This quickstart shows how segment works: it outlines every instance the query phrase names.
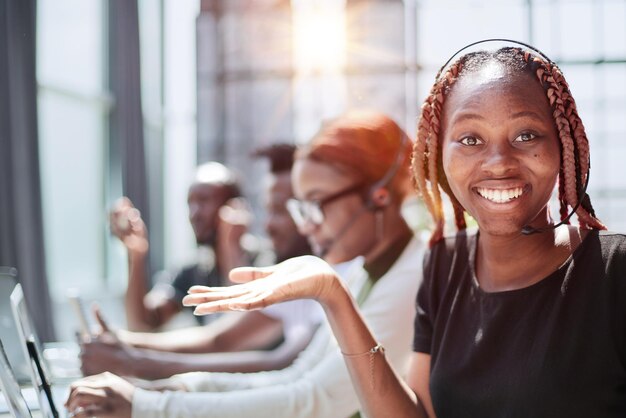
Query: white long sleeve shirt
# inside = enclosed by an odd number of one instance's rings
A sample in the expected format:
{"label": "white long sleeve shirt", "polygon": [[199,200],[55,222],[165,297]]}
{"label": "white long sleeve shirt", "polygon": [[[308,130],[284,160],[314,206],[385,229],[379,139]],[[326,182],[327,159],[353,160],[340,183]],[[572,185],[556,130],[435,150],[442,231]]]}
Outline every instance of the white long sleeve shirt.
{"label": "white long sleeve shirt", "polygon": [[[256,373],[210,373],[202,372],[177,375],[172,378],[186,386],[190,392],[156,392],[136,389],[132,403],[132,418],[182,418],[209,417],[232,418],[347,418],[359,410],[359,402],[353,387],[342,355],[328,323],[324,322],[309,345],[290,366],[282,370]],[[415,297],[421,277],[423,246],[417,239],[413,239],[395,263],[376,283],[361,308],[362,315],[376,338],[385,348],[387,357],[394,368],[404,375],[407,369],[411,348],[413,322],[415,315]],[[346,279],[351,292],[356,296],[367,279],[367,274],[361,266]]]}

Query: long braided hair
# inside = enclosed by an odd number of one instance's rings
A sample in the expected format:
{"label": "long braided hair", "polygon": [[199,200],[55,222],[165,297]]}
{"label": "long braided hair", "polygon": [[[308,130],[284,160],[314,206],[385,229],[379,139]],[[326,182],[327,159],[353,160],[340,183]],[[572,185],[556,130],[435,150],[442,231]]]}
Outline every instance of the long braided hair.
{"label": "long braided hair", "polygon": [[569,87],[560,69],[554,64],[543,59],[535,54],[517,47],[505,47],[493,52],[482,51],[470,53],[462,56],[446,68],[441,70],[422,107],[418,128],[417,138],[413,151],[411,165],[415,187],[422,197],[434,221],[435,226],[430,240],[431,247],[442,238],[445,221],[441,190],[449,196],[454,211],[455,221],[458,231],[466,228],[465,211],[451,191],[443,169],[441,150],[441,113],[444,101],[454,84],[462,75],[479,69],[490,62],[496,61],[516,72],[525,72],[535,75],[544,90],[549,101],[560,141],[561,161],[559,175],[558,196],[561,220],[567,217],[568,207],[573,208],[577,206],[576,213],[581,227],[589,229],[607,229],[596,216],[588,195],[584,193],[580,206],[578,200],[589,175],[589,145],[583,124],[578,114],[575,102],[570,92]]}

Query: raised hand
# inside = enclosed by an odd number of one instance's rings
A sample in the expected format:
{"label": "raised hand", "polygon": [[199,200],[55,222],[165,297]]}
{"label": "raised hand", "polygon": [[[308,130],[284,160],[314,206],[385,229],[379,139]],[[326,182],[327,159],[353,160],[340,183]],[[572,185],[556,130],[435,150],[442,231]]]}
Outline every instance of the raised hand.
{"label": "raised hand", "polygon": [[127,197],[121,197],[115,204],[109,215],[110,223],[110,229],[113,235],[119,238],[129,251],[147,252],[148,247],[147,231],[140,212]]}
{"label": "raised hand", "polygon": [[183,304],[187,306],[196,306],[195,315],[202,315],[220,311],[235,310],[251,310],[264,308],[269,305],[290,300],[308,298],[317,300],[323,304],[331,300],[342,286],[334,270],[322,259],[312,256],[303,256],[290,259],[276,265],[263,268],[243,267],[232,270],[229,277],[231,281],[242,284],[226,287],[193,286],[183,300]]}
{"label": "raised hand", "polygon": [[242,247],[241,239],[247,232],[252,219],[251,209],[245,199],[241,198],[235,198],[230,200],[220,208],[218,216],[217,248],[218,264],[222,275],[226,277],[231,269],[249,264],[250,261],[247,254]]}

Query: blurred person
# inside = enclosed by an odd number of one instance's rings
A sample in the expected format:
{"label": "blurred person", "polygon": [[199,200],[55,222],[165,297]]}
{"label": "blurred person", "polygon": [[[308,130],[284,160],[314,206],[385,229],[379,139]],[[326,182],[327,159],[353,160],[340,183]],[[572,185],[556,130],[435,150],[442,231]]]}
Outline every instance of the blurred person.
{"label": "blurred person", "polygon": [[[158,379],[190,371],[213,371],[246,372],[280,369],[289,365],[300,351],[309,343],[313,333],[323,318],[323,314],[315,302],[302,300],[277,305],[262,311],[248,312],[225,317],[205,326],[157,333],[140,333],[121,330],[111,331],[99,311],[95,313],[103,331],[97,337],[82,343],[81,358],[83,373],[87,375],[108,371],[126,376],[148,379]],[[298,230],[287,210],[286,203],[293,195],[290,177],[296,146],[288,144],[277,144],[255,150],[252,157],[268,160],[270,165],[264,197],[266,212],[265,230],[271,241],[276,262],[311,253],[308,241]]]}
{"label": "blurred person", "polygon": [[233,215],[242,212],[243,201],[237,199],[241,197],[239,184],[234,173],[222,164],[215,162],[209,162],[199,166],[196,171],[193,183],[189,186],[188,195],[189,221],[192,227],[198,247],[198,261],[192,265],[183,268],[167,283],[159,283],[149,290],[147,260],[149,248],[148,232],[139,212],[128,198],[124,197],[117,201],[110,215],[110,230],[123,244],[127,250],[129,267],[128,285],[125,298],[125,304],[128,329],[135,331],[154,331],[165,324],[182,309],[181,301],[190,286],[197,284],[215,285],[224,284],[229,270],[239,265],[250,263],[250,259],[240,245],[240,240],[247,228],[245,224],[247,220]]}
{"label": "blurred person", "polygon": [[[301,231],[307,235],[315,253],[329,263],[336,264],[362,256],[363,262],[345,274],[344,280],[361,307],[364,317],[377,339],[385,345],[386,355],[398,370],[405,370],[410,352],[411,326],[415,314],[414,297],[420,278],[422,247],[401,216],[401,204],[411,193],[408,168],[411,142],[399,126],[386,116],[371,111],[347,114],[325,125],[307,146],[298,151],[292,174],[295,200],[289,200],[288,207]],[[119,417],[198,417],[202,416],[280,418],[347,418],[359,411],[359,403],[339,348],[328,323],[323,323],[311,342],[291,366],[279,371],[239,374],[217,373],[190,373],[178,375],[159,383],[159,389],[170,389],[163,392],[142,389],[110,373],[89,377],[72,384],[67,406],[70,411],[81,411],[78,416],[105,413]]]}

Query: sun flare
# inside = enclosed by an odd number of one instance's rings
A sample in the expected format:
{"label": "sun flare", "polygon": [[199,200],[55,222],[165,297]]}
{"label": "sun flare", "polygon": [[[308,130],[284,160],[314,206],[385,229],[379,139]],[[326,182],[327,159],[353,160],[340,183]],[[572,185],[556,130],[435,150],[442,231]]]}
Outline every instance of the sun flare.
{"label": "sun flare", "polygon": [[305,1],[295,2],[293,11],[294,35],[294,66],[301,72],[340,73],[345,65],[346,47],[346,35],[345,6],[342,2],[332,1]]}

